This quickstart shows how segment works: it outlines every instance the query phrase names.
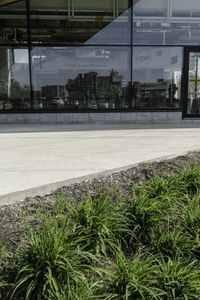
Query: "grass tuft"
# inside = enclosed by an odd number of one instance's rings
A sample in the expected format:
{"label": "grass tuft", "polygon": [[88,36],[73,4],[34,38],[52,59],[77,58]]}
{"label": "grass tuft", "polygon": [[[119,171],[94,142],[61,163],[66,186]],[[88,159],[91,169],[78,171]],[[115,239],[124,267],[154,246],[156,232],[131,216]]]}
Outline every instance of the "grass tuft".
{"label": "grass tuft", "polygon": [[72,204],[68,210],[67,218],[73,225],[73,237],[77,238],[81,236],[82,244],[87,250],[92,252],[98,255],[103,254],[113,253],[117,251],[119,246],[132,238],[134,232],[129,229],[131,223],[126,207],[125,203],[121,201],[117,203],[113,203],[112,199],[104,195],[99,195],[95,197],[88,196],[86,201],[77,205],[78,204]]}
{"label": "grass tuft", "polygon": [[44,228],[36,232],[31,232],[25,245],[18,249],[16,260],[16,269],[17,273],[16,282],[10,299],[15,299],[19,296],[24,295],[25,299],[29,300],[42,299],[46,299],[49,292],[62,294],[63,288],[67,287],[67,295],[70,296],[75,285],[85,279],[85,271],[88,270],[90,264],[93,257],[90,253],[83,251],[78,244],[78,240],[75,241],[67,238],[67,232],[59,231],[57,229],[49,227],[50,228]]}
{"label": "grass tuft", "polygon": [[116,259],[115,265],[110,272],[107,288],[108,295],[106,299],[146,299],[144,300],[151,299],[162,299],[162,297],[165,293],[157,286],[157,277],[156,279],[157,268],[156,261],[154,257],[150,255],[136,254],[133,258],[129,259],[126,258],[123,253],[118,253]]}

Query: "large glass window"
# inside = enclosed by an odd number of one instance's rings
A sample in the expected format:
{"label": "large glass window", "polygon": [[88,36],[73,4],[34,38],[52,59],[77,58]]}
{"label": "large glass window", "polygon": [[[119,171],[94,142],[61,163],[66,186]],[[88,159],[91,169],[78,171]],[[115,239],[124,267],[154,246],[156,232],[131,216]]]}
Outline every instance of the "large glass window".
{"label": "large glass window", "polygon": [[34,108],[39,109],[107,109],[128,108],[129,102],[130,63],[129,58],[129,52],[127,47],[102,47],[38,47],[33,49],[31,53],[32,61],[32,73],[34,100]]}
{"label": "large glass window", "polygon": [[44,1],[36,0],[30,0],[31,8],[31,38],[34,43],[39,43],[80,44],[85,43],[89,44],[120,43],[124,44],[130,42],[130,30],[128,0],[103,0],[99,1],[89,0],[42,0]]}
{"label": "large glass window", "polygon": [[4,0],[0,2],[0,44],[23,44],[27,42],[27,26],[26,5],[26,1],[12,0]]}
{"label": "large glass window", "polygon": [[29,74],[28,53],[28,49],[16,49],[1,47],[0,50],[0,110],[25,109],[30,109],[30,89]]}
{"label": "large glass window", "polygon": [[133,101],[133,107],[144,109],[147,108],[155,108],[159,109],[166,108],[180,108],[181,92],[181,83],[182,61],[182,48],[178,47],[133,47],[133,83],[132,87]]}
{"label": "large glass window", "polygon": [[134,0],[133,13],[133,43],[136,44],[150,45],[154,44],[158,45],[173,44],[179,45],[192,44],[199,44],[200,26],[200,4],[199,0],[194,0],[188,1],[184,0]]}

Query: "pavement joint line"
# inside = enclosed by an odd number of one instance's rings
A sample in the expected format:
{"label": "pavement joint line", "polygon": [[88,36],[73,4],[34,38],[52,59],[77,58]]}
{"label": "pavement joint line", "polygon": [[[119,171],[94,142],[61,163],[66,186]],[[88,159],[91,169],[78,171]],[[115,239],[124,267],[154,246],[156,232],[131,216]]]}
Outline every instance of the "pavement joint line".
{"label": "pavement joint line", "polygon": [[193,152],[199,152],[200,149],[195,149],[179,153],[175,153],[170,155],[161,156],[157,158],[142,161],[137,163],[124,166],[103,171],[69,179],[52,183],[47,184],[24,190],[14,192],[2,195],[0,195],[0,206],[5,206],[14,204],[25,201],[28,198],[40,196],[40,197],[51,194],[56,191],[56,190],[65,186],[69,186],[73,184],[77,184],[81,183],[85,181],[90,181],[94,179],[99,179],[103,177],[109,176],[114,174],[134,168],[141,164],[145,164],[167,160],[173,159],[177,157],[187,155]]}

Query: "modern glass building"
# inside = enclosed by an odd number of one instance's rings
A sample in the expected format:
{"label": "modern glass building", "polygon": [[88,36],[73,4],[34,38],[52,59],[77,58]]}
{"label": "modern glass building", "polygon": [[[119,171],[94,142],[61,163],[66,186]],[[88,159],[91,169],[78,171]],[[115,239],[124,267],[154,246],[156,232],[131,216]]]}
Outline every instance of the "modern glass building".
{"label": "modern glass building", "polygon": [[45,114],[52,115],[56,113],[74,114],[95,113],[98,119],[98,114],[109,113],[115,114],[120,113],[136,115],[146,118],[149,112],[155,118],[161,114],[179,116],[185,118],[200,117],[200,0],[56,0],[0,0],[0,116],[20,114]]}

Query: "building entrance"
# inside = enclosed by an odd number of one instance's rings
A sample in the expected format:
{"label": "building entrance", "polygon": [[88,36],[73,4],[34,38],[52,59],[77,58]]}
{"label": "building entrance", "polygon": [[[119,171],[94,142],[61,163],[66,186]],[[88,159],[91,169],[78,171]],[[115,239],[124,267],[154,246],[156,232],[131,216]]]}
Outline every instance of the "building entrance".
{"label": "building entrance", "polygon": [[183,86],[184,110],[184,113],[185,117],[200,117],[200,48],[198,47],[190,47],[192,48],[186,48],[185,51],[184,67]]}

